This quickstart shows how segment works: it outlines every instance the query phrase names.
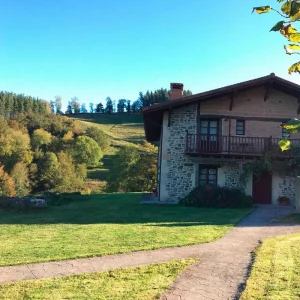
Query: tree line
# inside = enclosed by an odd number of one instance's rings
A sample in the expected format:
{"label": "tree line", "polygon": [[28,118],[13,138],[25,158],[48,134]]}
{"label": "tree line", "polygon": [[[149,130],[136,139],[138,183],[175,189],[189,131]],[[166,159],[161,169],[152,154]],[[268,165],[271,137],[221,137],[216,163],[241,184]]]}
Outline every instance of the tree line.
{"label": "tree line", "polygon": [[65,192],[86,191],[86,186],[85,182],[87,175],[87,167],[93,167],[99,164],[103,156],[103,152],[109,145],[109,141],[106,135],[99,129],[95,127],[82,128],[79,122],[72,120],[65,116],[46,113],[42,114],[32,112],[27,114],[16,114],[12,117],[6,118],[0,115],[0,196],[17,196],[22,197],[32,193],[36,194],[45,191]]}
{"label": "tree line", "polygon": [[6,116],[10,116],[14,114],[23,113],[32,113],[43,114],[50,111],[50,106],[47,101],[32,97],[21,94],[17,94],[4,91],[0,91],[0,115]]}
{"label": "tree line", "polygon": [[[104,102],[94,103],[90,103],[88,108],[85,103],[80,103],[78,97],[74,97],[69,101],[65,114],[93,113],[104,113],[108,114],[117,113],[132,113],[141,112],[144,107],[151,106],[158,103],[162,103],[168,101],[170,97],[170,90],[164,89],[162,88],[154,91],[148,91],[145,93],[140,92],[137,100],[133,101],[126,99],[113,100],[109,97],[106,98]],[[51,108],[52,113],[62,113],[62,99],[60,96],[56,96],[54,100],[50,102]],[[189,90],[183,90],[183,96],[187,96],[192,95],[192,92]]]}

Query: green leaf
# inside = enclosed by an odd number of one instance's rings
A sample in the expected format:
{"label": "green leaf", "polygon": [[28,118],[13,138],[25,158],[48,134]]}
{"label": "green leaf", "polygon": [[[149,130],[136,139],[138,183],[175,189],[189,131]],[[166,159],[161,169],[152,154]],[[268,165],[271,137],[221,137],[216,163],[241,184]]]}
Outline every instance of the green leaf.
{"label": "green leaf", "polygon": [[286,37],[292,42],[300,42],[300,33],[293,33],[291,34],[290,34]]}
{"label": "green leaf", "polygon": [[287,124],[282,125],[282,127],[288,130],[297,130],[297,132],[300,132],[300,120],[296,118],[292,119],[286,123]]}
{"label": "green leaf", "polygon": [[285,139],[282,139],[284,140],[279,141],[278,145],[279,145],[282,151],[285,151],[290,149],[291,148],[291,144],[289,140]]}
{"label": "green leaf", "polygon": [[288,73],[290,74],[294,72],[297,73],[297,72],[300,73],[300,62],[298,62],[294,64],[288,69]]}
{"label": "green leaf", "polygon": [[277,0],[278,3],[280,3],[286,0]]}
{"label": "green leaf", "polygon": [[285,1],[287,2],[283,4],[281,8],[282,12],[287,15],[289,16],[291,12],[291,2],[289,1]]}
{"label": "green leaf", "polygon": [[281,21],[277,23],[271,28],[270,32],[271,31],[280,31],[282,29],[285,22],[283,21]]}
{"label": "green leaf", "polygon": [[300,50],[300,45],[294,44],[290,44],[286,46],[289,48],[295,50]]}
{"label": "green leaf", "polygon": [[291,21],[295,21],[300,19],[300,3],[293,1],[291,4],[291,8],[290,17]]}
{"label": "green leaf", "polygon": [[259,7],[254,7],[252,12],[252,14],[255,10],[258,14],[267,13],[271,11],[271,7],[269,6],[263,6]]}
{"label": "green leaf", "polygon": [[295,33],[297,33],[297,30],[290,24],[285,26],[280,30],[280,33],[286,37],[287,38],[289,38],[290,34]]}

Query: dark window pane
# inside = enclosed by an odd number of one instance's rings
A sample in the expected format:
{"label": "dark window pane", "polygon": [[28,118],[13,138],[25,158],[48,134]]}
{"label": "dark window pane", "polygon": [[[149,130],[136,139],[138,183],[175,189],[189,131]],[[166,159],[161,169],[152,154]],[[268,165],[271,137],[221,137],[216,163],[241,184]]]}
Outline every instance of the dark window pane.
{"label": "dark window pane", "polygon": [[207,169],[200,169],[200,174],[205,174],[206,176],[207,172]]}
{"label": "dark window pane", "polygon": [[199,169],[199,185],[201,185],[201,186],[206,184],[217,185],[217,168],[203,168]]}
{"label": "dark window pane", "polygon": [[237,120],[236,127],[236,135],[244,135],[245,133],[245,122],[242,120]]}
{"label": "dark window pane", "polygon": [[218,121],[210,121],[210,128],[217,128],[218,123],[216,122]]}

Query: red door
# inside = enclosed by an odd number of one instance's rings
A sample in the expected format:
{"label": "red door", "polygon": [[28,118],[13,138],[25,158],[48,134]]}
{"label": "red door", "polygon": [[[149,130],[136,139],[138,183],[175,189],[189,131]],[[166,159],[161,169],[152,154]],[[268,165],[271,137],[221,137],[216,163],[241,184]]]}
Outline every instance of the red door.
{"label": "red door", "polygon": [[253,195],[252,193],[253,200],[253,204],[272,204],[272,176],[271,174],[266,172],[266,173],[261,174],[258,178],[256,175],[253,175]]}
{"label": "red door", "polygon": [[200,127],[200,148],[202,152],[218,152],[219,150],[218,137],[219,121],[217,120],[201,120]]}

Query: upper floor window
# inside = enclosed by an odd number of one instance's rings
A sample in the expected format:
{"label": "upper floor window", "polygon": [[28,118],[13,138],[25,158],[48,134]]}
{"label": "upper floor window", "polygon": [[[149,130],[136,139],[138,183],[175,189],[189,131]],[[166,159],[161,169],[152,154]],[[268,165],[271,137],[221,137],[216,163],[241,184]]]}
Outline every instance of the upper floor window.
{"label": "upper floor window", "polygon": [[236,123],[236,135],[245,135],[245,121],[243,120],[237,120]]}

